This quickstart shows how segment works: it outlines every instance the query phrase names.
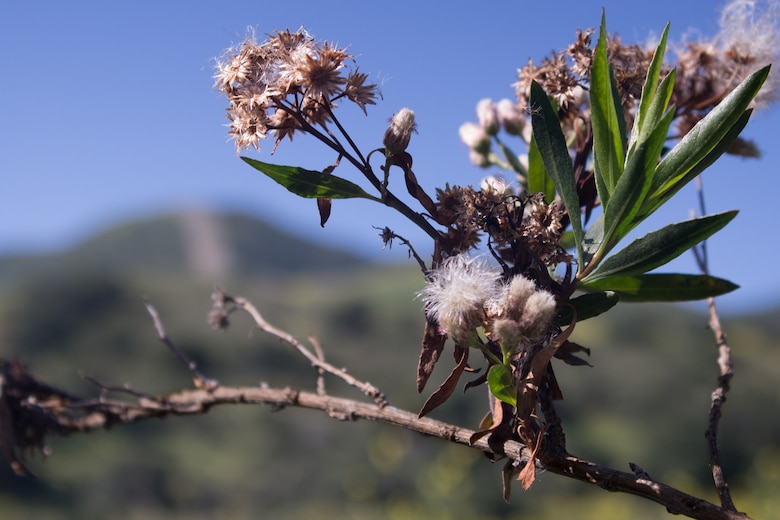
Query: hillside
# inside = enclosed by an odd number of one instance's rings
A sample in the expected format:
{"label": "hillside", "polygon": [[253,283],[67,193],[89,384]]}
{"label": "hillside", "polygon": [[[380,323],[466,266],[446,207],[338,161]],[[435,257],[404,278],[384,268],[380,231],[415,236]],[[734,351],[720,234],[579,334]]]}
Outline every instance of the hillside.
{"label": "hillside", "polygon": [[0,257],[0,287],[14,280],[34,279],[41,276],[60,277],[83,272],[119,275],[134,273],[189,273],[199,277],[214,278],[229,276],[307,272],[346,272],[365,264],[363,260],[341,250],[316,245],[282,232],[260,220],[243,214],[212,214],[197,212],[187,212],[128,223],[106,231],[61,254],[47,255]]}
{"label": "hillside", "polygon": [[[237,316],[228,332],[210,331],[205,322],[213,283],[251,299],[269,320],[302,339],[315,334],[331,362],[380,387],[396,407],[418,410],[425,398],[413,390],[422,321],[419,302],[413,298],[423,281],[415,266],[377,266],[291,238],[249,218],[235,215],[210,218],[176,216],[119,227],[58,256],[0,260],[0,348],[4,357],[20,357],[38,376],[84,396],[97,396],[96,388],[78,377],[79,369],[109,384],[128,384],[147,393],[163,393],[192,385],[187,372],[159,342],[141,302],[144,296],[156,306],[172,339],[198,362],[204,373],[230,385],[269,384],[314,389],[316,375],[308,363],[278,341],[253,330],[247,317]],[[32,456],[31,465],[40,479],[18,479],[5,468],[0,471],[0,514],[4,518],[258,518],[258,510],[267,518],[667,518],[658,507],[544,474],[525,495],[517,486],[509,506],[500,499],[500,468],[474,452],[377,424],[336,422],[317,412],[289,409],[274,413],[256,406],[214,410],[205,417],[150,422],[96,434],[51,439],[51,457]],[[677,307],[621,305],[604,318],[578,324],[574,340],[592,349],[591,367],[555,366],[565,398],[560,407],[572,452],[623,469],[635,461],[656,477],[695,493],[709,488],[703,438],[708,402],[716,378],[715,347],[704,317]],[[725,322],[737,367],[722,427],[721,441],[737,504],[758,518],[769,517],[780,505],[774,497],[780,482],[780,409],[777,313]],[[475,427],[484,412],[484,388],[458,393],[433,416]],[[446,376],[452,360],[445,356],[426,393]],[[329,392],[359,398],[353,390],[330,380]]]}

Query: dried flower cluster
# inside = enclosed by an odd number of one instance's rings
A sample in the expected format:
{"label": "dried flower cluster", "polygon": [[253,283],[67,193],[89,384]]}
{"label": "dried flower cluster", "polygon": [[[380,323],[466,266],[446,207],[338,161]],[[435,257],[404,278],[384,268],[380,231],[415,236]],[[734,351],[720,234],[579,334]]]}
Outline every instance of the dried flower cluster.
{"label": "dried flower cluster", "polygon": [[556,204],[546,204],[542,194],[514,196],[505,182],[494,178],[489,178],[482,182],[481,189],[477,190],[472,187],[448,186],[437,191],[437,213],[440,223],[449,223],[446,240],[452,251],[461,252],[476,247],[483,233],[489,237],[489,244],[497,249],[502,259],[514,266],[517,272],[534,265],[552,266],[569,259],[559,244],[563,228],[562,221],[565,215]]}
{"label": "dried flower cluster", "polygon": [[[675,107],[676,137],[683,136],[753,71],[776,60],[780,46],[780,1],[733,0],[723,8],[720,23],[720,31],[714,38],[677,45],[676,62],[668,65],[667,71],[676,68],[676,79],[671,101]],[[554,53],[537,64],[530,59],[525,67],[518,70],[518,80],[515,84],[516,103],[505,99],[495,103],[487,99],[479,101],[476,108],[478,123],[467,122],[460,129],[461,140],[469,147],[471,163],[484,167],[499,164],[491,150],[491,140],[500,125],[510,135],[521,135],[527,146],[530,141],[530,132],[522,132],[529,109],[530,84],[535,80],[555,100],[567,138],[577,148],[587,141],[590,106],[588,96],[590,68],[593,54],[592,41],[593,29],[578,31],[574,42],[566,50]],[[607,52],[628,125],[630,129],[653,51],[651,46],[624,43],[616,34],[608,40]],[[755,108],[764,108],[777,99],[780,80],[776,72],[769,78],[754,102]],[[758,152],[753,144],[738,139],[729,152],[744,156],[756,156]]]}
{"label": "dried flower cluster", "polygon": [[327,42],[319,42],[301,29],[295,32],[279,31],[260,44],[252,37],[248,38],[237,47],[229,49],[217,64],[215,87],[226,95],[228,102],[229,135],[233,138],[239,151],[251,147],[258,149],[260,139],[265,139],[269,131],[273,131],[276,139],[275,147],[286,136],[291,139],[296,131],[312,131],[314,126],[323,125],[332,120],[332,111],[338,100],[344,98],[356,104],[365,112],[367,104],[375,104],[378,86],[366,83],[368,77],[357,69],[349,70],[346,63],[353,58],[347,51]]}

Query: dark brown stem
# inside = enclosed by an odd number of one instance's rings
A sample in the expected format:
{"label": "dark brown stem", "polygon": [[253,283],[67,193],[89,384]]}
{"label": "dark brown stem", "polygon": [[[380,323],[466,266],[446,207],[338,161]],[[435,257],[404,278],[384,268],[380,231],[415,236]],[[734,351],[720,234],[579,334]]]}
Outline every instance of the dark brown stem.
{"label": "dark brown stem", "polygon": [[550,472],[565,476],[596,485],[608,491],[626,493],[648,499],[664,506],[670,513],[682,515],[701,520],[745,520],[749,518],[746,514],[722,508],[705,500],[689,495],[669,486],[633,473],[624,472],[602,466],[571,456],[566,456],[549,460],[541,460],[545,468]]}

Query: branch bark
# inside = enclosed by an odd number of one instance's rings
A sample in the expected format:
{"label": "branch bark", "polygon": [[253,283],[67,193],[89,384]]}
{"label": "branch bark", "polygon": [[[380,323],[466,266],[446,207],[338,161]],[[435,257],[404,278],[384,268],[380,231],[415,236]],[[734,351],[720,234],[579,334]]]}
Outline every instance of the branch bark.
{"label": "branch bark", "polygon": [[[68,435],[75,433],[84,433],[171,415],[192,416],[207,414],[214,406],[231,405],[267,405],[278,411],[288,406],[321,410],[340,420],[370,420],[402,428],[492,454],[498,458],[507,457],[520,467],[531,459],[530,450],[519,442],[507,441],[498,448],[486,437],[470,442],[476,431],[426,417],[388,405],[383,406],[330,395],[287,388],[222,386],[212,389],[189,389],[154,397],[127,391],[130,398],[123,400],[101,398],[95,399],[80,399],[37,380],[19,364],[0,360],[4,384],[3,400],[12,416],[16,444],[22,448],[41,447],[46,434]],[[725,509],[649,478],[645,472],[628,473],[599,465],[567,454],[546,453],[542,450],[537,456],[537,463],[547,471],[596,485],[606,490],[627,493],[659,503],[670,512],[704,520],[747,519],[746,515]]]}
{"label": "branch bark", "polygon": [[[317,393],[286,388],[221,386],[198,371],[197,366],[180,351],[168,337],[157,312],[147,302],[147,307],[161,340],[192,373],[195,387],[156,397],[127,387],[106,386],[93,378],[88,379],[101,389],[99,398],[83,399],[34,378],[20,362],[0,361],[0,452],[19,474],[28,474],[20,455],[24,449],[43,449],[46,436],[89,432],[171,415],[190,416],[207,414],[216,405],[267,405],[278,411],[289,406],[325,411],[331,417],[341,420],[370,420],[398,427],[483,451],[493,459],[508,458],[510,464],[519,470],[540,467],[550,472],[596,485],[606,490],[630,494],[662,504],[669,512],[703,520],[748,519],[746,515],[736,511],[725,486],[721,507],[654,480],[636,465],[632,465],[633,473],[623,472],[578,458],[566,452],[560,427],[551,404],[543,413],[551,417],[555,427],[541,435],[531,447],[503,436],[483,435],[472,430],[392,407],[378,389],[325,362],[322,350],[313,338],[314,353],[290,334],[268,323],[248,300],[217,291],[213,297],[215,304],[211,321],[225,328],[228,324],[227,316],[238,309],[248,312],[258,327],[289,344],[318,369]],[[730,377],[730,360],[726,343],[720,332],[721,362],[722,374],[719,386],[713,396],[708,435],[714,474],[717,466],[717,424]],[[326,394],[322,379],[323,373],[330,373],[358,389],[373,400],[373,404]],[[711,324],[714,330],[720,330],[716,312]],[[108,399],[111,394],[122,398]]]}

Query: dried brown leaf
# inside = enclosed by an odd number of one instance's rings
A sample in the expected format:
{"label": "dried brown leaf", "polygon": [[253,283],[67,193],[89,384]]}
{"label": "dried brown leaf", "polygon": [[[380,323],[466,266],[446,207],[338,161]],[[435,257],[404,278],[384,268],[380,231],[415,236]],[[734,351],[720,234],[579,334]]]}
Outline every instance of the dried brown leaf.
{"label": "dried brown leaf", "polygon": [[422,417],[426,415],[431,411],[442,404],[452,395],[460,377],[467,365],[468,359],[468,348],[455,346],[455,355],[458,362],[446,379],[432,395],[427,399],[417,417]]}
{"label": "dried brown leaf", "polygon": [[322,228],[329,218],[331,213],[332,204],[332,200],[329,198],[317,198],[317,205],[320,217],[320,224]]}
{"label": "dried brown leaf", "polygon": [[426,320],[422,342],[422,347],[419,358],[417,372],[417,392],[422,392],[443,350],[446,339],[446,335],[440,333],[437,323]]}

